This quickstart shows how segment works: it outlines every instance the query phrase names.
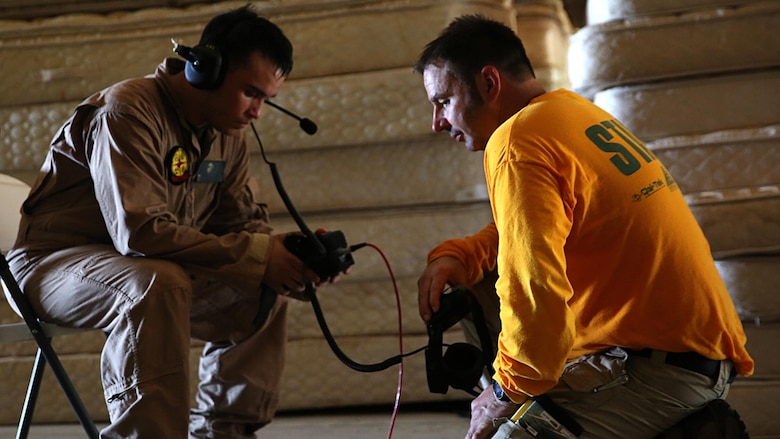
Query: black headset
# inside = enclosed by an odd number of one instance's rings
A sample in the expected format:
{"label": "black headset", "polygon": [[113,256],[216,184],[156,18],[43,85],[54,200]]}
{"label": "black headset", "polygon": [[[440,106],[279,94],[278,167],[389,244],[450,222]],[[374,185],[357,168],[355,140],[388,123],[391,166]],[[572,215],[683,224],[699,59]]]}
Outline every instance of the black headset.
{"label": "black headset", "polygon": [[174,40],[172,40],[174,47],[173,51],[185,59],[186,63],[184,72],[186,80],[193,86],[200,89],[213,89],[218,88],[224,78],[227,63],[223,61],[223,57],[220,51],[212,44],[200,44],[194,47],[190,47],[179,44]]}
{"label": "black headset", "polygon": [[175,40],[171,40],[174,45],[173,51],[186,60],[185,71],[185,77],[190,84],[196,88],[203,89],[215,89],[219,87],[224,79],[228,64],[224,50],[227,43],[235,30],[244,24],[258,18],[252,11],[245,14],[234,16],[231,22],[223,23],[224,29],[211,35],[206,40],[202,38],[200,43],[193,47],[181,45]]}
{"label": "black headset", "polygon": [[187,60],[185,67],[185,76],[188,82],[196,88],[205,89],[214,89],[218,87],[224,79],[227,63],[223,61],[223,57],[219,50],[213,45],[198,45],[189,50],[189,57],[185,57]]}
{"label": "black headset", "polygon": [[[449,387],[465,391],[475,396],[479,394],[474,391],[486,367],[492,376],[494,372],[492,364],[494,357],[492,343],[481,307],[469,289],[458,287],[448,293],[442,294],[440,310],[432,316],[427,325],[429,341],[425,354],[427,379],[430,392],[446,394]],[[467,343],[455,343],[449,346],[443,355],[443,333],[449,328],[469,314],[471,313],[479,337],[480,347]]]}

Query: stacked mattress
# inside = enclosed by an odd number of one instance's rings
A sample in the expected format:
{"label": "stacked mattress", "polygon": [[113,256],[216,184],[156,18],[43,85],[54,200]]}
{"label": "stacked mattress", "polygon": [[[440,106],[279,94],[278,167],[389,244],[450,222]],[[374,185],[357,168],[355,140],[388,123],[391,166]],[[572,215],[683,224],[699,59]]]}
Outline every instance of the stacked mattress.
{"label": "stacked mattress", "polygon": [[570,83],[568,75],[568,57],[569,39],[573,30],[567,11],[563,8],[559,0],[514,0],[514,7],[516,11],[516,33],[522,40],[528,56],[532,63],[537,78],[545,89],[550,90],[561,88],[570,88]]}
{"label": "stacked mattress", "polygon": [[776,415],[780,407],[780,356],[773,344],[780,333],[780,295],[777,291],[780,267],[780,100],[780,3],[773,1],[730,0],[672,0],[646,1],[590,0],[588,4],[588,24],[572,36],[568,60],[572,87],[617,117],[644,141],[676,179],[710,243],[717,266],[728,288],[748,334],[748,349],[756,361],[756,374],[750,378],[737,378],[727,399],[742,414],[752,438],[780,438],[780,422]]}
{"label": "stacked mattress", "polygon": [[[253,3],[282,28],[295,46],[295,69],[275,102],[317,123],[319,130],[312,137],[300,130],[294,120],[266,106],[261,120],[255,122],[269,161],[276,163],[284,187],[309,227],[343,231],[350,244],[369,242],[383,253],[369,246],[354,254],[355,266],[339,283],[322,287],[318,294],[325,318],[341,349],[359,363],[377,363],[400,351],[397,301],[401,310],[404,352],[427,345],[427,332],[417,313],[416,279],[424,268],[426,252],[444,239],[475,233],[491,220],[480,156],[465,151],[445,135],[434,135],[429,128],[431,111],[420,77],[410,70],[420,51],[454,16],[477,12],[519,28],[541,81],[551,88],[568,86],[565,57],[569,28],[560,2],[549,0],[516,4],[502,0],[298,0],[287,2],[271,0]],[[151,8],[100,15],[76,14],[32,21],[5,20],[0,25],[0,47],[4,60],[16,68],[0,85],[0,172],[33,183],[52,135],[80,100],[100,88],[125,78],[150,74],[164,57],[172,55],[170,38],[179,38],[185,44],[195,44],[201,28],[214,14],[246,4],[242,0],[178,8]],[[396,395],[398,371],[395,367],[376,373],[359,373],[340,363],[326,343],[309,304],[293,301],[290,306],[289,349],[281,405],[283,410],[362,405],[391,405]],[[55,344],[90,410],[100,421],[106,418],[99,376],[99,353],[104,340],[100,334],[89,333],[55,339]],[[1,406],[20,408],[35,348],[31,343],[0,345]],[[253,156],[251,174],[258,180],[278,231],[297,230],[275,188],[269,171],[250,129],[247,133]],[[406,358],[401,403],[467,398],[466,393],[429,394],[422,353]],[[56,384],[48,377],[35,418],[41,422],[70,421],[74,419]],[[18,321],[7,306],[1,305],[0,321]],[[0,411],[0,422],[15,422],[17,410]],[[463,339],[457,329],[446,334],[448,343]],[[193,371],[202,344],[192,343]],[[399,285],[397,299],[392,279]]]}

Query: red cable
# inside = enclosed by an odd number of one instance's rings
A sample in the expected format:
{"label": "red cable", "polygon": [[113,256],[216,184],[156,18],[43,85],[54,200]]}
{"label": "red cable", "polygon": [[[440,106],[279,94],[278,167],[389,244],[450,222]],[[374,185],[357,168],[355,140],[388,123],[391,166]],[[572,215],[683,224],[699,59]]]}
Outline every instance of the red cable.
{"label": "red cable", "polygon": [[403,381],[403,356],[404,352],[403,343],[403,336],[402,313],[400,296],[396,280],[390,264],[382,251],[375,245],[367,242],[366,245],[376,250],[383,259],[387,268],[392,281],[397,304],[399,343],[399,353],[401,356],[401,360],[398,367],[398,379],[397,390],[387,438],[391,439],[398,413],[402,391]]}

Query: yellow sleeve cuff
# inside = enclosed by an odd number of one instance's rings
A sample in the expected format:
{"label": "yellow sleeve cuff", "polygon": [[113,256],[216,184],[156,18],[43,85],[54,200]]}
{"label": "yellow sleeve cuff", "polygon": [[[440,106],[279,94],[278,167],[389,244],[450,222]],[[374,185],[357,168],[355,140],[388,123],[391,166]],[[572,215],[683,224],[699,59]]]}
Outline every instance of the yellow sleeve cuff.
{"label": "yellow sleeve cuff", "polygon": [[270,235],[266,234],[256,233],[251,234],[252,240],[250,245],[249,252],[250,256],[261,263],[266,263],[270,247]]}

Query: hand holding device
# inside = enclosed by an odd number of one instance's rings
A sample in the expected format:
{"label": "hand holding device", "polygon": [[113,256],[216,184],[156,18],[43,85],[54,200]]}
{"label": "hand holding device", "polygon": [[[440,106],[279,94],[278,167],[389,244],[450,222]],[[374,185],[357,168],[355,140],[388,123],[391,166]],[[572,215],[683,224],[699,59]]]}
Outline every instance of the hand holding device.
{"label": "hand holding device", "polygon": [[442,293],[449,285],[466,285],[467,282],[466,269],[462,262],[457,258],[452,256],[441,256],[430,262],[418,279],[418,306],[421,318],[427,322],[435,311],[439,310]]}
{"label": "hand holding device", "polygon": [[354,262],[344,234],[340,231],[316,232],[315,236],[325,250],[323,254],[308,236],[296,234],[286,235],[284,243],[286,248],[300,259],[319,276],[321,282],[337,276],[348,269]]}

